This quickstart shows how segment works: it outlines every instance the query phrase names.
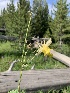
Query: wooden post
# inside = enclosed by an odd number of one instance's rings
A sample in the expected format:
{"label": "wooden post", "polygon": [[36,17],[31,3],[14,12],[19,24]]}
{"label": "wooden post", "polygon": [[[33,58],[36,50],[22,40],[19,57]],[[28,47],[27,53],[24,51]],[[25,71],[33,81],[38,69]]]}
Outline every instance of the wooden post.
{"label": "wooden post", "polygon": [[53,58],[61,62],[69,67],[70,67],[70,57],[69,57],[65,55],[60,53],[53,50],[51,50],[52,55],[53,53]]}

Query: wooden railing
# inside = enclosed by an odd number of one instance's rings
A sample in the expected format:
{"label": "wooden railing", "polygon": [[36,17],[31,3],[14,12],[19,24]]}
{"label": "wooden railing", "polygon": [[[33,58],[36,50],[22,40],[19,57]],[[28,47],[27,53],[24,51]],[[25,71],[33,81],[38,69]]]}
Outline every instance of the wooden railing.
{"label": "wooden railing", "polygon": [[[49,90],[58,89],[62,89],[62,88],[67,86],[70,85],[70,68],[66,68],[68,69],[54,69],[40,70],[33,70],[23,71],[22,79],[20,87],[21,87],[21,89],[25,90],[31,93],[34,91],[35,92],[39,90],[47,91]],[[11,71],[7,72],[1,72],[0,75],[0,93],[8,93],[8,91],[15,89],[17,89],[18,85],[18,81],[20,76],[18,75],[20,75],[20,71]]]}

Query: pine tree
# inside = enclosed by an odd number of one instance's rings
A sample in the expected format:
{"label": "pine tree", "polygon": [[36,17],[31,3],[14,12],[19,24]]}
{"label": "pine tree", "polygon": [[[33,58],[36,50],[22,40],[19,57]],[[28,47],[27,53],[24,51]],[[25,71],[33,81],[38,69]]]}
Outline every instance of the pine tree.
{"label": "pine tree", "polygon": [[46,0],[34,0],[33,3],[33,9],[32,10],[33,14],[32,18],[31,31],[32,36],[36,35],[35,36],[43,37],[48,28],[48,6]]}
{"label": "pine tree", "polygon": [[15,35],[15,25],[16,27],[15,22],[15,7],[13,1],[14,0],[11,0],[11,3],[7,4],[7,10],[4,9],[3,12],[3,17],[5,24],[6,31],[6,35],[12,36]]}
{"label": "pine tree", "polygon": [[4,15],[6,12],[5,8],[1,11],[0,20],[0,28],[4,28],[5,30],[5,24]]}
{"label": "pine tree", "polygon": [[[53,34],[54,34],[54,38],[57,40],[55,41],[62,41],[62,38],[66,36],[65,32],[67,28],[68,18],[68,7],[67,0],[58,0],[56,6],[55,4],[56,11],[54,12],[55,18],[54,17],[53,27],[55,28]],[[61,43],[62,42],[60,42],[60,43]]]}
{"label": "pine tree", "polygon": [[16,17],[17,15],[16,20],[17,28],[16,26],[18,36],[20,40],[20,42],[24,41],[26,31],[28,23],[29,17],[28,11],[30,10],[30,2],[26,0],[19,0],[18,7],[16,13]]}
{"label": "pine tree", "polygon": [[4,28],[4,21],[2,15],[0,15],[0,28]]}

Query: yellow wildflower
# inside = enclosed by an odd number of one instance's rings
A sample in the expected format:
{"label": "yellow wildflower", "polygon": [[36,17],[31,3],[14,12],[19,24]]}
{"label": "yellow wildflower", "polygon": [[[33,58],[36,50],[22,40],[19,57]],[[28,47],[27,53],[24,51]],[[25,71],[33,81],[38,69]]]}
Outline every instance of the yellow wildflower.
{"label": "yellow wildflower", "polygon": [[44,41],[44,45],[43,43],[39,44],[39,46],[38,53],[39,53],[43,52],[45,57],[47,55],[48,56],[52,56],[51,51],[50,53],[51,50],[48,46],[52,43],[51,38],[45,43],[45,39]]}

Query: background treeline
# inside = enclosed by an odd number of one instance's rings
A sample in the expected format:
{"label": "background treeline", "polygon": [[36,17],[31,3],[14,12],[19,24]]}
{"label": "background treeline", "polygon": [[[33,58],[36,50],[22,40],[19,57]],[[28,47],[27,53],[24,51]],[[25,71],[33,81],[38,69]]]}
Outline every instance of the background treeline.
{"label": "background treeline", "polygon": [[[8,4],[7,5],[7,9],[4,8],[1,12],[0,17],[0,28],[2,28],[6,29],[5,35],[6,34],[8,36],[14,36],[19,38],[19,41],[24,41],[26,30],[28,24],[29,18],[29,12],[27,11],[31,11],[32,13],[32,18],[30,28],[29,27],[28,39],[34,36],[37,37],[37,36],[42,37],[51,37],[53,41],[53,42],[61,44],[62,43],[70,44],[70,11],[69,4],[67,4],[67,0],[57,0],[56,4],[54,5],[54,9],[52,13],[52,10],[50,15],[49,12],[48,5],[46,0],[33,0],[33,4],[31,7],[30,4],[29,0],[19,0],[19,2],[17,4],[17,9],[14,5],[14,0],[10,0],[12,1]],[[2,34],[1,32],[0,34]]]}

